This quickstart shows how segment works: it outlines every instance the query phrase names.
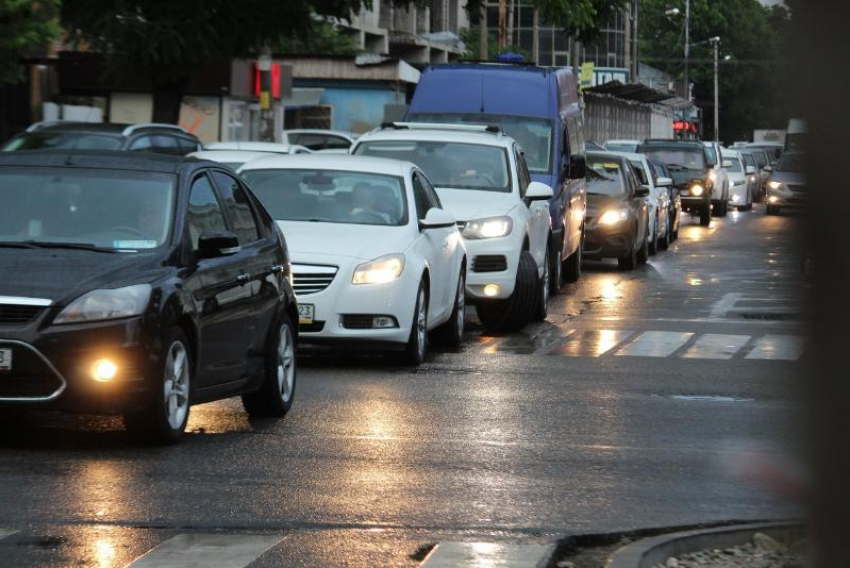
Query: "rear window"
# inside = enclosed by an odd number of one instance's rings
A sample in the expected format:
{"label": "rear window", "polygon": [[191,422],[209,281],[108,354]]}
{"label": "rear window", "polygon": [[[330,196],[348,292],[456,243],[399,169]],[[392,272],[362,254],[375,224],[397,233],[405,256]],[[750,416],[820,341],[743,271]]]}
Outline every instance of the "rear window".
{"label": "rear window", "polygon": [[656,160],[665,164],[671,172],[691,170],[696,171],[702,171],[706,168],[705,158],[705,154],[697,148],[642,148],[642,152],[646,154],[651,160]]}
{"label": "rear window", "polygon": [[587,184],[587,190],[589,194],[608,195],[616,196],[626,194],[626,184],[625,174],[621,163],[615,160],[607,159],[600,157],[587,157],[587,164],[586,176]]}
{"label": "rear window", "polygon": [[115,136],[88,133],[72,132],[34,132],[23,134],[10,140],[1,150],[6,151],[53,149],[100,150],[117,150],[121,147],[122,139]]}

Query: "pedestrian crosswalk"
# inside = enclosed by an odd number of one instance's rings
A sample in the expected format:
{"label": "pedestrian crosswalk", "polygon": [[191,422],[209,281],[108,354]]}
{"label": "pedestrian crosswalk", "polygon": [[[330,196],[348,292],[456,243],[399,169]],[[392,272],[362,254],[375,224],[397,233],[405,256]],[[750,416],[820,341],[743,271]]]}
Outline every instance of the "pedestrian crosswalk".
{"label": "pedestrian crosswalk", "polygon": [[549,326],[537,333],[531,331],[504,337],[482,337],[468,348],[467,352],[486,354],[545,355],[571,357],[612,357],[673,358],[719,360],[744,359],[749,360],[795,361],[804,355],[806,344],[805,338],[798,335],[781,335],[775,334],[760,336],[740,334],[701,333],[681,331],[672,331],[607,329],[579,330]]}

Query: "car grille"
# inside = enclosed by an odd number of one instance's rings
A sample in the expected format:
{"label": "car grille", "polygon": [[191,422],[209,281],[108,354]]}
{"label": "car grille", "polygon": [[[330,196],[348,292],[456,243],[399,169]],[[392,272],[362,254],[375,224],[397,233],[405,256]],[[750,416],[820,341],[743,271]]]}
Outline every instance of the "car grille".
{"label": "car grille", "polygon": [[344,314],[342,317],[342,326],[347,329],[372,329],[373,325],[373,320],[375,316],[367,314],[366,315],[360,314]]}
{"label": "car grille", "polygon": [[66,384],[63,378],[32,348],[20,342],[12,342],[0,341],[0,348],[11,348],[13,355],[12,359],[13,367],[11,372],[4,371],[0,373],[0,400],[11,401],[22,400],[47,401],[57,397],[64,391]]}
{"label": "car grille", "polygon": [[29,323],[35,319],[43,308],[39,306],[35,306],[8,304],[0,304],[0,324],[24,324]]}
{"label": "car grille", "polygon": [[807,186],[802,184],[788,184],[788,188],[793,192],[799,193],[803,193],[807,190]]}
{"label": "car grille", "polygon": [[507,270],[507,260],[505,256],[501,255],[480,255],[473,258],[472,265],[472,271],[480,273],[489,272],[498,272]]}
{"label": "car grille", "polygon": [[319,265],[293,264],[294,289],[297,296],[302,296],[317,293],[327,288],[333,281],[338,270],[337,266]]}

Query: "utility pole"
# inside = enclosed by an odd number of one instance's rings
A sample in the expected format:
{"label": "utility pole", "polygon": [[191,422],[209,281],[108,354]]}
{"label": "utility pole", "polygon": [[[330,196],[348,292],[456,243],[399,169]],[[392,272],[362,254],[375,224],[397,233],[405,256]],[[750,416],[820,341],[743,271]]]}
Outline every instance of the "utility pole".
{"label": "utility pole", "polygon": [[634,77],[632,74],[632,37],[631,14],[631,3],[628,3],[626,7],[619,10],[624,16],[624,67],[629,70],[630,76],[631,74],[630,80],[634,81]]}
{"label": "utility pole", "polygon": [[540,65],[539,34],[540,30],[539,13],[536,7],[533,10],[533,37],[532,44],[533,60],[536,65]]}
{"label": "utility pole", "polygon": [[507,9],[507,0],[499,0],[498,9],[498,31],[497,38],[499,50],[503,51],[506,45],[506,31]]}
{"label": "utility pole", "polygon": [[[684,55],[684,77],[686,100],[690,103],[691,97],[689,74],[690,37],[690,0],[685,0],[685,32]],[[690,112],[686,108],[686,113]]]}
{"label": "utility pole", "polygon": [[714,141],[719,143],[719,77],[718,79],[719,71],[719,50],[720,38],[718,37],[710,38],[714,48]]}
{"label": "utility pole", "polygon": [[482,0],[479,12],[479,61],[488,61],[488,43],[489,35],[487,19],[487,4],[486,0]]}

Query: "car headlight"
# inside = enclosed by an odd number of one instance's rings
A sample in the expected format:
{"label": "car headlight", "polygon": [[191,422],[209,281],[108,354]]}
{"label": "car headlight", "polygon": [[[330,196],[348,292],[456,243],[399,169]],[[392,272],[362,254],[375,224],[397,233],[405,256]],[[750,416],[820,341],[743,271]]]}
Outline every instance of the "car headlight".
{"label": "car headlight", "polygon": [[100,289],[91,291],[76,299],[64,309],[54,320],[54,324],[66,324],[117,319],[137,316],[142,314],[146,309],[150,299],[152,288],[148,283],[115,289]]}
{"label": "car headlight", "polygon": [[603,225],[612,226],[625,221],[628,217],[628,211],[624,209],[618,209],[616,210],[609,210],[602,214],[599,219],[599,224]]}
{"label": "car headlight", "polygon": [[506,236],[512,232],[512,218],[505,216],[503,217],[494,217],[474,220],[467,222],[462,233],[463,237],[471,239],[482,239],[502,237]]}
{"label": "car headlight", "polygon": [[767,186],[771,189],[776,190],[780,190],[782,187],[782,183],[778,181],[769,181]]}
{"label": "car headlight", "polygon": [[702,185],[698,184],[695,184],[690,187],[690,191],[693,196],[702,196],[705,190]]}
{"label": "car headlight", "polygon": [[715,169],[711,169],[708,174],[708,178],[711,182],[715,182],[717,179],[717,173]]}
{"label": "car headlight", "polygon": [[756,177],[755,175],[751,175],[749,179],[751,182],[755,182],[756,181]]}
{"label": "car headlight", "polygon": [[401,275],[403,271],[405,263],[403,254],[391,254],[360,265],[356,268],[352,280],[352,284],[357,285],[380,284],[388,283],[398,279]]}

